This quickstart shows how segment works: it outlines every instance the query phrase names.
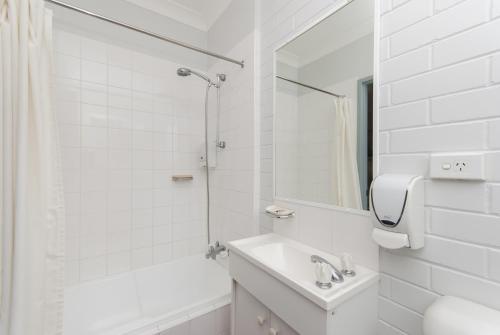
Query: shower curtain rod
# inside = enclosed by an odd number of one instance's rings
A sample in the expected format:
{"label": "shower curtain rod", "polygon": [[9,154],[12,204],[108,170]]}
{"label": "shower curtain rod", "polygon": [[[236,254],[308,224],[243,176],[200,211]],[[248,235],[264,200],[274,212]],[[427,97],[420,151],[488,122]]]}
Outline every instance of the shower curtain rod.
{"label": "shower curtain rod", "polygon": [[118,21],[84,9],[56,0],[45,0],[46,2],[71,10],[111,23],[149,36],[158,39],[195,51],[229,62],[236,64],[244,68],[244,60],[240,61],[206,50],[200,48],[165,36],[160,35],[137,27]]}
{"label": "shower curtain rod", "polygon": [[305,84],[299,82],[286,78],[276,75],[276,78],[278,78],[304,87],[318,91],[326,94],[341,98],[344,97],[346,96],[344,95],[339,95],[325,90],[321,89]]}

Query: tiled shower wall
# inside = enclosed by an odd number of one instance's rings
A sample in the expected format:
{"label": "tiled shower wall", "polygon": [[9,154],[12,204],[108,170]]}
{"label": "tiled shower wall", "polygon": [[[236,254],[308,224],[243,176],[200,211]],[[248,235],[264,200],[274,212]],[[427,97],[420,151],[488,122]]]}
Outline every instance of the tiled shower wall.
{"label": "tiled shower wall", "polygon": [[[211,171],[211,189],[212,193],[211,212],[212,239],[225,242],[258,234],[258,148],[258,134],[256,100],[256,65],[258,61],[254,55],[258,36],[255,32],[255,8],[256,2],[244,0],[232,0],[226,9],[208,31],[208,48],[227,57],[244,61],[244,67],[213,58],[209,59],[209,68],[207,72],[213,76],[217,73],[226,73],[227,80],[223,83],[221,91],[220,128],[220,139],[226,142],[226,148],[217,152],[217,168]],[[216,91],[212,90],[210,98],[209,133],[215,134]]]}
{"label": "tiled shower wall", "polygon": [[[67,217],[67,284],[70,285],[202,252],[206,243],[204,176],[198,162],[203,133],[202,122],[204,83],[192,78],[179,78],[175,72],[178,64],[63,31],[58,29],[55,34],[55,105],[60,120]],[[171,178],[173,174],[193,174],[194,181],[174,183]]]}
{"label": "tiled shower wall", "polygon": [[[252,32],[246,36],[225,55],[232,57],[245,59],[245,65],[243,69],[230,63],[219,61],[210,68],[209,73],[223,73],[227,74],[227,80],[223,85],[221,91],[220,138],[226,142],[226,148],[217,152],[217,168],[211,171],[211,189],[213,194],[212,209],[212,218],[214,238],[224,243],[233,240],[252,236],[257,234],[258,218],[256,214],[255,187],[255,163],[256,157],[254,116],[255,118],[254,85],[254,66],[253,53],[256,35]],[[215,105],[216,97],[214,89],[211,99],[211,129],[215,129]]]}

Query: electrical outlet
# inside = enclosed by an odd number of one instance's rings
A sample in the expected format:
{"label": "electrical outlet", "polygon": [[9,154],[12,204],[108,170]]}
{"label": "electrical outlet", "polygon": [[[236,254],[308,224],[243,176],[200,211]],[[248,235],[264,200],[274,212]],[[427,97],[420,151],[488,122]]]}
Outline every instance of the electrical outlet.
{"label": "electrical outlet", "polygon": [[455,161],[453,165],[453,166],[455,173],[462,174],[466,174],[468,170],[470,167],[470,163],[466,161],[461,160],[459,161]]}
{"label": "electrical outlet", "polygon": [[443,179],[472,180],[485,180],[485,171],[484,154],[480,153],[454,153],[450,154],[435,154],[431,155],[430,164],[430,178]]}

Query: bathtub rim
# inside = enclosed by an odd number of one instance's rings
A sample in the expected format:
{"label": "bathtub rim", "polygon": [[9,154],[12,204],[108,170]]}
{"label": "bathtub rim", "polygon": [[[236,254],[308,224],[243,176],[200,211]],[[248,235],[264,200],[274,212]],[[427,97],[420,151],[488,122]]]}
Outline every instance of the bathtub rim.
{"label": "bathtub rim", "polygon": [[[138,297],[139,308],[142,314],[139,318],[128,321],[121,325],[93,332],[92,335],[150,335],[157,334],[169,329],[226,306],[231,303],[231,279],[227,267],[221,262],[215,261],[214,265],[226,273],[229,283],[226,293],[222,295],[220,294],[214,297],[199,300],[195,302],[165,313],[152,316],[145,315],[141,304],[140,297]],[[101,283],[107,283],[121,279],[125,280],[131,276],[137,286],[137,275],[146,272],[155,270],[165,266],[175,266],[188,260],[205,261],[204,254],[195,254],[163,263],[157,264],[120,273],[66,287],[65,290],[65,295],[69,292]]]}

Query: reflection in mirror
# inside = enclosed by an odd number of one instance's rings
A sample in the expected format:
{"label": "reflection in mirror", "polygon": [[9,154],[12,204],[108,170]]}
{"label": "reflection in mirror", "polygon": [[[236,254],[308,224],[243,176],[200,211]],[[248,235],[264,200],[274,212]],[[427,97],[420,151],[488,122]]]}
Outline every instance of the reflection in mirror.
{"label": "reflection in mirror", "polygon": [[275,181],[276,197],[301,200],[357,209],[368,209],[368,190],[372,179],[373,139],[373,0],[355,0],[276,51],[275,164]]}

